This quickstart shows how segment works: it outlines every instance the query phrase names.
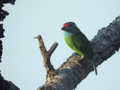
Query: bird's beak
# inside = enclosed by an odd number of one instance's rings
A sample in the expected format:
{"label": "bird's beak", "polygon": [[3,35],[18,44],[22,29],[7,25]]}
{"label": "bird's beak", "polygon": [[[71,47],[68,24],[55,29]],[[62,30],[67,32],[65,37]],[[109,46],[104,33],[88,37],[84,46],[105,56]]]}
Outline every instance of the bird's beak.
{"label": "bird's beak", "polygon": [[63,27],[60,29],[64,31],[65,29],[65,27]]}

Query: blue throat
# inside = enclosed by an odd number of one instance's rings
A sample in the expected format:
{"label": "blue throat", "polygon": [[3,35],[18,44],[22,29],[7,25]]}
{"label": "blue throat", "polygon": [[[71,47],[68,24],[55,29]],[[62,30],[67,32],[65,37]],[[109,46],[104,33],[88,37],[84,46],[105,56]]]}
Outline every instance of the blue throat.
{"label": "blue throat", "polygon": [[64,37],[66,38],[72,35],[72,33],[68,32],[64,32]]}

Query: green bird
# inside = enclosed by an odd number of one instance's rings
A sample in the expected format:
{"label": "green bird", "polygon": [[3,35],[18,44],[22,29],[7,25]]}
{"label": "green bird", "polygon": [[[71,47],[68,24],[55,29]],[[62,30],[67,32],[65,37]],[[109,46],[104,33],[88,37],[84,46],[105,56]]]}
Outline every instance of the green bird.
{"label": "green bird", "polygon": [[64,30],[64,35],[65,41],[69,47],[73,49],[81,58],[81,59],[85,58],[89,59],[92,65],[94,70],[95,70],[95,74],[97,75],[97,70],[94,64],[93,59],[93,50],[91,46],[91,44],[89,40],[87,38],[80,30],[76,25],[74,22],[68,22],[64,24],[62,28],[63,32]]}

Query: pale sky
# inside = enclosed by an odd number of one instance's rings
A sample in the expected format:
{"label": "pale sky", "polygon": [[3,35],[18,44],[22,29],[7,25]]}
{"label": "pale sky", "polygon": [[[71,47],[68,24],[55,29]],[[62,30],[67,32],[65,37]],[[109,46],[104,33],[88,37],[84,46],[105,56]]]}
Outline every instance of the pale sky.
{"label": "pale sky", "polygon": [[[17,85],[22,90],[36,90],[37,88],[45,83],[46,71],[43,65],[43,59],[40,52],[39,47],[37,40],[33,39],[36,35],[41,34],[43,37],[46,47],[49,48],[52,44],[52,43],[57,41],[59,44],[58,48],[56,50],[52,56],[51,61],[55,68],[56,68],[60,67],[62,63],[66,61],[66,59],[74,52],[65,44],[64,40],[63,33],[61,30],[63,23],[70,21],[74,21],[81,30],[90,40],[97,34],[98,30],[99,29],[108,25],[116,16],[120,15],[120,0],[17,0],[15,5],[14,6],[8,5],[4,8],[10,12],[10,15],[5,19],[4,24],[5,30],[6,28],[5,35],[5,39],[3,39],[3,43],[4,47],[2,59],[3,60],[1,65],[2,69],[2,73],[5,78],[6,79],[11,81]],[[118,90],[120,89],[119,84],[120,80],[119,75],[120,77],[120,71],[117,69],[120,68],[119,62],[120,63],[119,57],[120,58],[119,52],[116,53],[116,54],[112,56],[109,60],[105,62],[97,68],[98,70],[98,75],[96,76],[94,72],[90,73],[87,78],[80,83],[77,87],[76,90]]]}

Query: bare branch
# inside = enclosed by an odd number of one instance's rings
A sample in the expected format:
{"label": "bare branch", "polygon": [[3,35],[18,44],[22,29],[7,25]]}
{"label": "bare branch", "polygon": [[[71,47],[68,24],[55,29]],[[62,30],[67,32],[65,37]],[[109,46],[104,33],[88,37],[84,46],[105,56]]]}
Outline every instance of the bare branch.
{"label": "bare branch", "polygon": [[36,37],[34,38],[37,39],[38,39],[39,45],[43,58],[46,58],[47,57],[46,53],[47,55],[47,51],[44,44],[42,37],[39,35]]}
{"label": "bare branch", "polygon": [[56,41],[51,47],[48,52],[48,55],[51,56],[51,55],[57,47],[58,45],[58,43]]}
{"label": "bare branch", "polygon": [[51,79],[55,76],[53,75],[56,75],[56,72],[53,66],[50,61],[50,58],[52,54],[58,45],[59,44],[55,42],[51,47],[48,52],[46,49],[42,38],[39,34],[38,36],[34,38],[38,39],[41,52],[44,59],[44,65],[46,69],[47,73],[47,77],[46,80],[47,78],[46,83],[50,83],[48,82],[52,80]]}

